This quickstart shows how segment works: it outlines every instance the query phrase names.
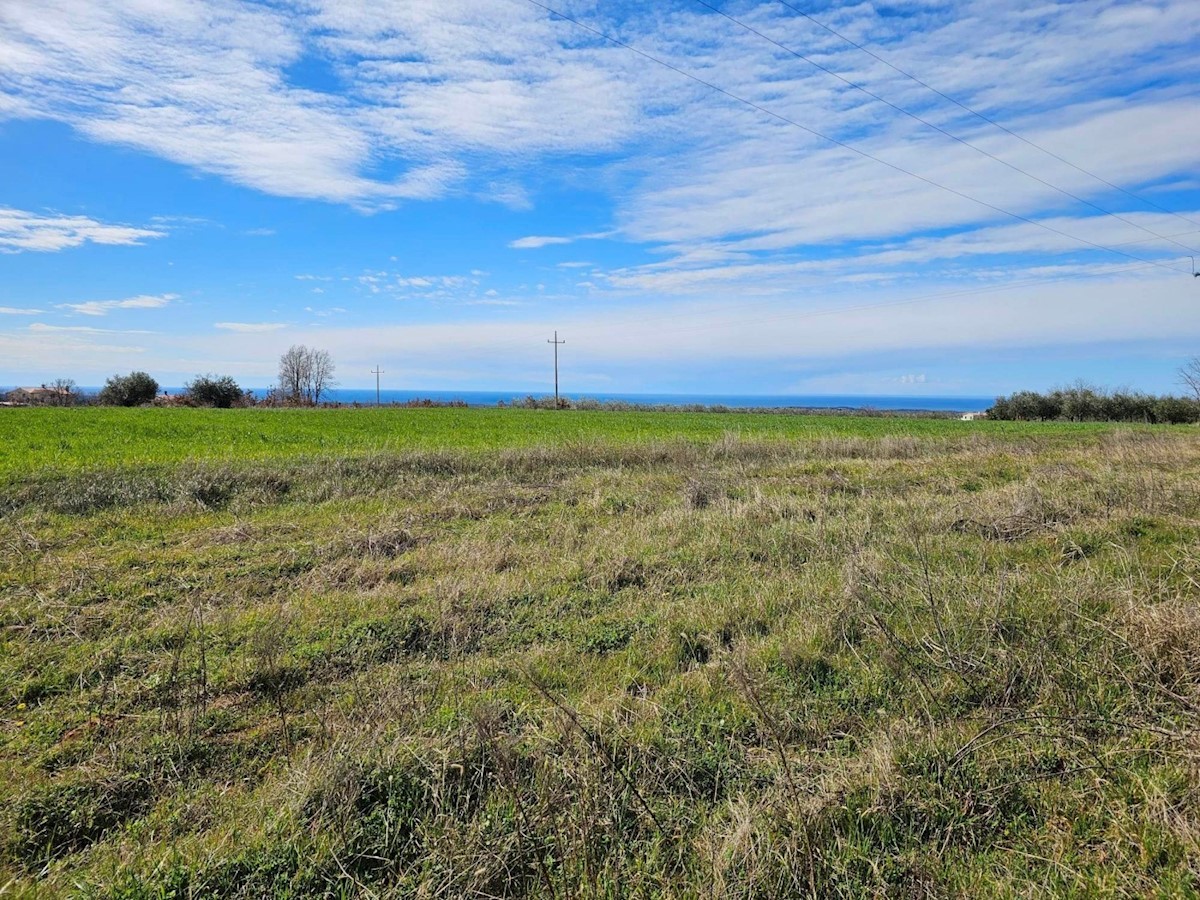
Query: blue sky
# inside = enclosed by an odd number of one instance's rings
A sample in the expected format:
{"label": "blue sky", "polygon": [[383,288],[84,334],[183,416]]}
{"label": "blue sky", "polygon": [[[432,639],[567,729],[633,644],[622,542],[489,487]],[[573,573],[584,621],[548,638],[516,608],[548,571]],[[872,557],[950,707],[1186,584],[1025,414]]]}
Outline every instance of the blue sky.
{"label": "blue sky", "polygon": [[[270,385],[279,353],[295,342],[330,349],[343,387],[373,386],[376,363],[390,388],[547,390],[553,385],[548,337],[559,330],[566,392],[635,392],[916,394],[978,396],[1087,379],[1107,386],[1172,391],[1178,365],[1200,351],[1200,287],[1187,256],[1200,254],[1200,22],[1190,1],[927,0],[891,5],[670,0],[655,4],[548,0],[543,3],[654,58],[618,46],[528,0],[113,0],[8,0],[0,4],[0,386],[69,376],[86,385],[138,367],[173,385],[203,371],[233,375],[246,385]],[[885,60],[960,102],[957,106],[885,64]]]}

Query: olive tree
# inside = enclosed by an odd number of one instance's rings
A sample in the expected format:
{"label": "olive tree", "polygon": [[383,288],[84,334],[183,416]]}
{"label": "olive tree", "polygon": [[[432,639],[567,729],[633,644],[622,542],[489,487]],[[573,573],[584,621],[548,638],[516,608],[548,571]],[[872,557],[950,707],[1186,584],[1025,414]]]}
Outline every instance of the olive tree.
{"label": "olive tree", "polygon": [[231,376],[199,375],[185,386],[185,395],[188,401],[196,405],[227,409],[245,403],[245,394],[235,380]]}
{"label": "olive tree", "polygon": [[306,405],[317,405],[335,383],[333,376],[335,367],[331,356],[327,351],[300,345],[294,345],[279,358],[279,392],[287,402]]}
{"label": "olive tree", "polygon": [[125,376],[115,375],[109,378],[97,397],[100,404],[115,406],[138,406],[152,402],[158,393],[159,386],[156,380],[145,372],[135,371]]}

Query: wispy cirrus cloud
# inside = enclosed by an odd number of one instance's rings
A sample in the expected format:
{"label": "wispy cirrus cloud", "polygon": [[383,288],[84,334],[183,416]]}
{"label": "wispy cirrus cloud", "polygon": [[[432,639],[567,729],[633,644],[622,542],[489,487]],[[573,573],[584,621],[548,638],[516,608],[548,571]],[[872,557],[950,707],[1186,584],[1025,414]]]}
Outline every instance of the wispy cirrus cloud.
{"label": "wispy cirrus cloud", "polygon": [[[531,152],[612,148],[637,120],[629,93],[593,55],[561,44],[554,25],[529,4],[503,2],[493,7],[460,0],[430,0],[394,5],[327,1],[269,6],[225,0],[169,0],[112,6],[67,0],[48,0],[35,6],[7,3],[0,11],[0,86],[10,99],[0,114],[33,115],[65,121],[93,140],[131,146],[274,195],[322,199],[377,208],[398,200],[434,198],[465,187],[471,172],[463,157],[476,151]],[[290,82],[288,68],[313,57],[335,64],[346,82],[343,94],[321,93]],[[525,203],[523,188],[496,175],[509,167],[497,159],[479,169],[486,181],[478,192],[506,203]],[[378,173],[380,160],[397,174]]]}
{"label": "wispy cirrus cloud", "polygon": [[539,249],[547,246],[560,245],[566,245],[574,242],[574,238],[558,236],[535,236],[524,237],[511,241],[507,246],[512,249]]}
{"label": "wispy cirrus cloud", "polygon": [[385,270],[369,270],[355,277],[360,289],[375,295],[385,295],[400,299],[423,299],[432,301],[469,298],[482,283],[485,273],[475,270],[467,275],[411,275]]}
{"label": "wispy cirrus cloud", "polygon": [[229,322],[216,322],[213,327],[222,330],[245,334],[268,333],[288,328],[287,323],[251,323]]}
{"label": "wispy cirrus cloud", "polygon": [[146,335],[155,333],[151,331],[139,330],[104,329],[85,326],[59,326],[40,322],[30,324],[27,330],[37,333],[64,333],[87,334],[131,334]]}
{"label": "wispy cirrus cloud", "polygon": [[[996,213],[773,120],[520,0],[414,0],[400,5],[344,0],[257,4],[227,0],[162,0],[136,5],[49,0],[0,8],[0,115],[33,115],[66,121],[92,140],[131,146],[270,194],[327,200],[371,208],[459,193],[526,197],[532,160],[592,153],[614,200],[619,236],[637,242],[679,244],[755,237],[779,247],[992,222]],[[1057,152],[1081,159],[1113,181],[1136,186],[1195,174],[1189,132],[1198,109],[1195,97],[1164,85],[1200,76],[1197,18],[1186,0],[1163,0],[1152,7],[1123,0],[1096,0],[1082,18],[1073,2],[995,4],[980,0],[924,4],[901,16],[885,16],[866,4],[826,10],[831,24],[870,43],[956,97],[991,111]],[[668,63],[787,118],[959,190],[1031,214],[1063,203],[1062,196],[899,113],[729,21],[690,2],[657,5],[570,3],[569,12]],[[734,8],[748,26],[999,156],[1044,171],[1054,183],[1089,197],[1106,192],[1102,184],[994,130],[773,2]],[[318,91],[294,80],[292,71],[312,62],[331,71],[338,88]],[[572,239],[534,235],[512,241],[513,249],[536,249]]]}
{"label": "wispy cirrus cloud", "polygon": [[141,295],[120,300],[90,301],[75,303],[57,304],[58,308],[68,309],[78,314],[90,316],[105,316],[113,310],[140,309],[155,309],[164,308],[180,296],[176,294],[169,293],[158,295]]}
{"label": "wispy cirrus cloud", "polygon": [[28,308],[19,308],[0,306],[0,315],[19,315],[24,316],[41,314],[43,310]]}
{"label": "wispy cirrus cloud", "polygon": [[0,206],[0,253],[41,252],[54,252],[76,247],[89,243],[108,245],[139,245],[147,240],[165,237],[168,232],[159,228],[147,228],[101,222],[88,216],[38,213]]}

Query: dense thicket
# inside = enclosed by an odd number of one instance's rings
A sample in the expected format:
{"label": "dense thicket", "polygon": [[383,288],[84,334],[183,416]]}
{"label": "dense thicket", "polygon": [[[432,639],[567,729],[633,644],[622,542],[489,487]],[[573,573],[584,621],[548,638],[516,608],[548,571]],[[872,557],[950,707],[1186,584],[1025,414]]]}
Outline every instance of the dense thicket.
{"label": "dense thicket", "polygon": [[1021,391],[1006,397],[999,397],[988,411],[988,418],[1004,420],[1049,420],[1134,422],[1156,424],[1175,424],[1200,422],[1200,399],[1169,396],[1156,396],[1138,392],[1106,391],[1086,386],[1076,386],[1071,388],[1057,389],[1045,394],[1031,391]]}

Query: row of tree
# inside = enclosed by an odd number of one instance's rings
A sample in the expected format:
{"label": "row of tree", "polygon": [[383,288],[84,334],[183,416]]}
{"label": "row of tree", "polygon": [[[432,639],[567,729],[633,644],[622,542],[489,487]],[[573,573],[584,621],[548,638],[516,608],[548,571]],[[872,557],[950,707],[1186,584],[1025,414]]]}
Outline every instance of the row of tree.
{"label": "row of tree", "polygon": [[1200,397],[1159,396],[1127,391],[1103,391],[1084,384],[1043,393],[1024,391],[998,398],[987,412],[988,419],[1028,421],[1106,421],[1160,424],[1200,423]]}
{"label": "row of tree", "polygon": [[335,368],[331,355],[326,351],[295,344],[280,357],[277,384],[260,399],[251,390],[245,390],[230,376],[198,375],[185,385],[182,392],[172,395],[162,394],[157,380],[143,370],[111,376],[95,396],[80,391],[73,379],[59,379],[35,389],[10,391],[9,398],[27,404],[56,406],[95,405],[131,407],[151,405],[227,408],[261,405],[276,406],[316,406],[326,399],[330,390],[336,383],[333,377]]}

